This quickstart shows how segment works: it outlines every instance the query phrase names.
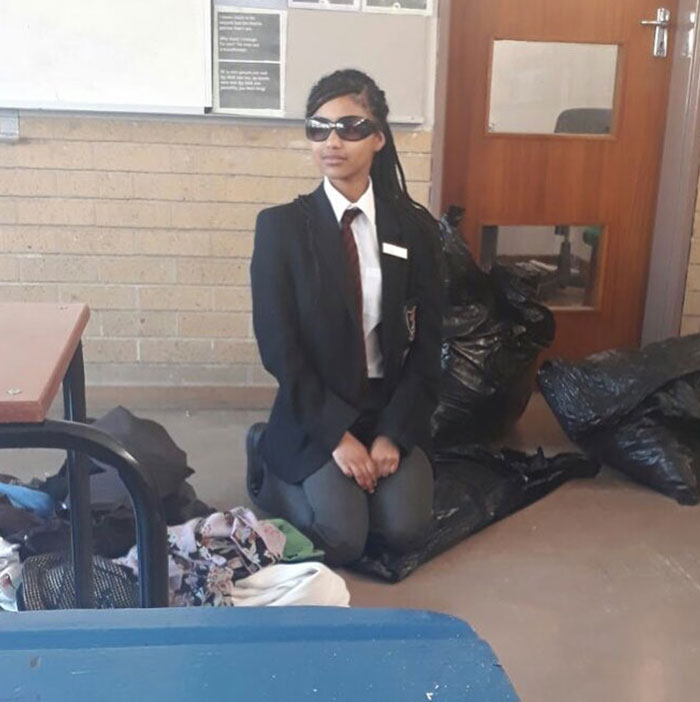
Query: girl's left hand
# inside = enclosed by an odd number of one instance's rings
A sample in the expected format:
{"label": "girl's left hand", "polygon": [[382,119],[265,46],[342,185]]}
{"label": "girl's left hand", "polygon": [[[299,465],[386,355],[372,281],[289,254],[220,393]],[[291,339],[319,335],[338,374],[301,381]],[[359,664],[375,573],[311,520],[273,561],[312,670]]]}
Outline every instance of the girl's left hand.
{"label": "girl's left hand", "polygon": [[400,459],[400,452],[397,446],[391,440],[384,436],[378,436],[373,443],[370,452],[370,456],[377,468],[379,478],[385,478],[397,472]]}

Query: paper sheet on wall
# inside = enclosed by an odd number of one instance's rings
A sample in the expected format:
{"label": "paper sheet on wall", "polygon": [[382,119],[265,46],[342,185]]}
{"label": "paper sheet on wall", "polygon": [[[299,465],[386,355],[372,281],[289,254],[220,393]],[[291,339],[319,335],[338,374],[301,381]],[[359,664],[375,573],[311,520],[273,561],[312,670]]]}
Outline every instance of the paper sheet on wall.
{"label": "paper sheet on wall", "polygon": [[215,6],[214,85],[214,108],[216,112],[262,116],[284,116],[284,85],[286,54],[286,12],[282,11],[239,8],[227,6]]}
{"label": "paper sheet on wall", "polygon": [[313,9],[326,10],[341,10],[349,11],[360,9],[360,0],[288,0],[288,4],[289,8]]}
{"label": "paper sheet on wall", "polygon": [[366,12],[380,12],[400,14],[411,14],[432,15],[434,3],[438,0],[362,0],[362,10]]}

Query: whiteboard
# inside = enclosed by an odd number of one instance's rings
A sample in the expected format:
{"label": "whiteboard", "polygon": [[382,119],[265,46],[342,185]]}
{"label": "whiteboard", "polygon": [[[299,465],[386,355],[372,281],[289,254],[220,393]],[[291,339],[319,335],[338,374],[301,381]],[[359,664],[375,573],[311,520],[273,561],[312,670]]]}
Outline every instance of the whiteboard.
{"label": "whiteboard", "polygon": [[211,74],[211,0],[0,0],[0,107],[15,108],[202,114],[212,103]]}

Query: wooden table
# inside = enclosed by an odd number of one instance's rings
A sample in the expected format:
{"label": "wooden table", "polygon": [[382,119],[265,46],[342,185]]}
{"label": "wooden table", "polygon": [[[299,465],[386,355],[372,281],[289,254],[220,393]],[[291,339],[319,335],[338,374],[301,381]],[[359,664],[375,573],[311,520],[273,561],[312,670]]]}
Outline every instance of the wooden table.
{"label": "wooden table", "polygon": [[[130,493],[135,513],[140,561],[143,567],[139,585],[142,606],[167,606],[167,535],[163,510],[150,474],[115,440],[86,423],[85,383],[81,338],[89,318],[88,306],[82,304],[28,303],[0,303],[0,448],[58,448],[67,450],[68,483],[71,507],[71,546],[78,607],[90,607],[94,605],[89,474],[83,457],[90,456],[114,466]],[[64,420],[50,420],[47,414],[61,384],[63,388]]]}

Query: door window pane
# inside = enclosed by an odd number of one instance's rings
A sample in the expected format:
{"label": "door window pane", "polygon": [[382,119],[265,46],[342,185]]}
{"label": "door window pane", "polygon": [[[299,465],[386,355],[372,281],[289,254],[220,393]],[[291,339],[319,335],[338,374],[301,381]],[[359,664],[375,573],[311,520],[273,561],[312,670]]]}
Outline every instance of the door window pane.
{"label": "door window pane", "polygon": [[516,265],[530,275],[537,290],[537,299],[550,307],[594,307],[597,299],[600,255],[603,233],[603,228],[599,225],[582,226],[564,225],[548,226],[486,226],[482,228],[481,263],[488,270],[496,262]]}
{"label": "door window pane", "polygon": [[489,122],[489,132],[544,134],[564,133],[575,134],[607,134],[611,132],[616,81],[618,54],[618,45],[498,40],[494,42]]}

